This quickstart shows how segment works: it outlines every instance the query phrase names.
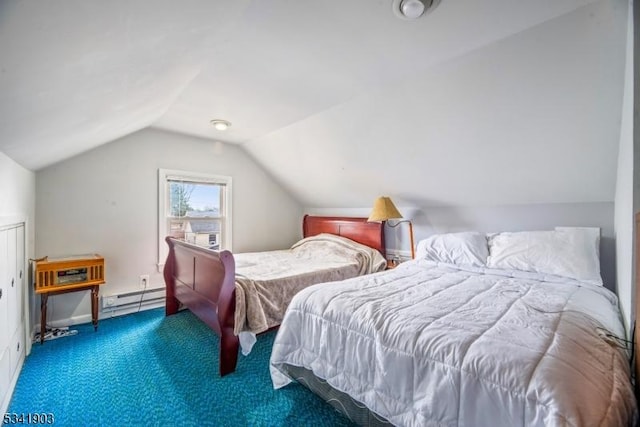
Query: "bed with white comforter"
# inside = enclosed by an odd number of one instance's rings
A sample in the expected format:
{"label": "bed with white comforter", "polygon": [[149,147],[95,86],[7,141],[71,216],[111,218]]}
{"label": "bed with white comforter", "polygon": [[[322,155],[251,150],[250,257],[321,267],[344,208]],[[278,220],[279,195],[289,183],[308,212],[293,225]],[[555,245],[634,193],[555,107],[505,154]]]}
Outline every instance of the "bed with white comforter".
{"label": "bed with white comforter", "polygon": [[628,355],[618,337],[625,336],[615,295],[603,287],[586,281],[538,272],[489,268],[481,262],[457,265],[421,259],[404,263],[394,270],[339,282],[310,287],[297,294],[290,305],[275,341],[271,358],[271,374],[275,388],[283,387],[291,381],[284,366],[304,367],[337,390],[345,393],[382,418],[401,426],[623,426],[632,424],[636,417],[636,404],[631,385]]}

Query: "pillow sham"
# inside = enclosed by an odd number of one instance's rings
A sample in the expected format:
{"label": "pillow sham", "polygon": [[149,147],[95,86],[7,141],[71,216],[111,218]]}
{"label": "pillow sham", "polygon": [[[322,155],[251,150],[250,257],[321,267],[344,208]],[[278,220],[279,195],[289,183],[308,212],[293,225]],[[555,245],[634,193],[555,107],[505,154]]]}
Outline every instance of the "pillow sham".
{"label": "pillow sham", "polygon": [[417,246],[416,258],[458,265],[485,266],[489,253],[485,234],[477,232],[460,232],[434,235],[420,241]]}
{"label": "pillow sham", "polygon": [[507,232],[497,234],[489,237],[489,256],[487,260],[487,266],[491,268],[521,270],[560,276],[600,285],[604,284],[600,275],[599,248],[599,229],[559,227],[553,231]]}

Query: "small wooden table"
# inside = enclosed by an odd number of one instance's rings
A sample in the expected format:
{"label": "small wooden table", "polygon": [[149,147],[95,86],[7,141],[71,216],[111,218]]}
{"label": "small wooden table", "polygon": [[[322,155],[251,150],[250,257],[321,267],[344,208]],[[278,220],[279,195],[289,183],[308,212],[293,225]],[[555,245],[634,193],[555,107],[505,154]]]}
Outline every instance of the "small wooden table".
{"label": "small wooden table", "polygon": [[47,303],[49,295],[54,295],[78,291],[91,290],[92,320],[95,331],[98,326],[98,308],[99,286],[105,283],[104,257],[96,254],[54,258],[45,258],[36,262],[35,285],[36,293],[41,295],[41,325],[40,342],[43,343],[46,332],[46,323]]}

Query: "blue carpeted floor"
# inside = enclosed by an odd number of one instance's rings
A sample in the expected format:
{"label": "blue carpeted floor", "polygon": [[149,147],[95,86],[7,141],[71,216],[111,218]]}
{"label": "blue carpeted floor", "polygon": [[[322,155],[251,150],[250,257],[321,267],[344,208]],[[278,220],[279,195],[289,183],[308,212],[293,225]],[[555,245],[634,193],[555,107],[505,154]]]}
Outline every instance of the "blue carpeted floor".
{"label": "blue carpeted floor", "polygon": [[273,390],[268,369],[268,362],[275,333],[271,332],[260,337],[252,353],[247,357],[240,355],[237,371],[220,379],[218,373],[218,340],[214,333],[187,310],[166,318],[163,308],[101,321],[97,333],[90,324],[76,326],[77,335],[33,345],[32,354],[26,359],[8,413],[53,413],[56,426],[144,425],[219,426],[350,426],[350,421],[296,382],[280,390]]}

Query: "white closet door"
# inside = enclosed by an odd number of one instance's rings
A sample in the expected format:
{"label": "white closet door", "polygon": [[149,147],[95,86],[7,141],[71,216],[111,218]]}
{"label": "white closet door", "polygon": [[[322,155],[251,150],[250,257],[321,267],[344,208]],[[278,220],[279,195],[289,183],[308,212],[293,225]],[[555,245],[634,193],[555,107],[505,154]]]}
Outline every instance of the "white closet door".
{"label": "white closet door", "polygon": [[7,395],[8,390],[11,382],[12,376],[10,372],[10,352],[9,348],[0,348],[0,406]]}
{"label": "white closet door", "polygon": [[0,292],[2,292],[0,299],[0,399],[1,411],[6,409],[11,384],[18,374],[17,369],[25,355],[25,343],[28,338],[26,334],[24,317],[25,309],[25,257],[24,224],[0,230]]}
{"label": "white closet door", "polygon": [[8,230],[0,230],[0,357],[7,346],[12,333],[9,329],[8,304],[9,297],[8,274]]}
{"label": "white closet door", "polygon": [[17,324],[23,323],[25,319],[25,312],[26,289],[25,285],[26,281],[25,258],[25,240],[24,227],[22,225],[16,228],[16,278],[17,298],[16,302],[17,310]]}
{"label": "white closet door", "polygon": [[12,339],[11,339],[9,348],[12,355],[11,364],[11,372],[13,374],[21,360],[24,358],[26,349],[25,342],[26,338],[25,329],[26,322],[25,315],[26,312],[24,303],[26,298],[25,293],[25,241],[24,226],[22,225],[16,227],[16,298],[15,305],[16,303],[17,328]]}
{"label": "white closet door", "polygon": [[7,276],[8,285],[8,315],[9,337],[13,336],[16,329],[20,323],[20,311],[17,304],[18,300],[18,284],[16,268],[17,258],[16,250],[17,246],[17,228],[14,227],[7,230],[7,254],[8,252],[7,266],[8,278]]}

